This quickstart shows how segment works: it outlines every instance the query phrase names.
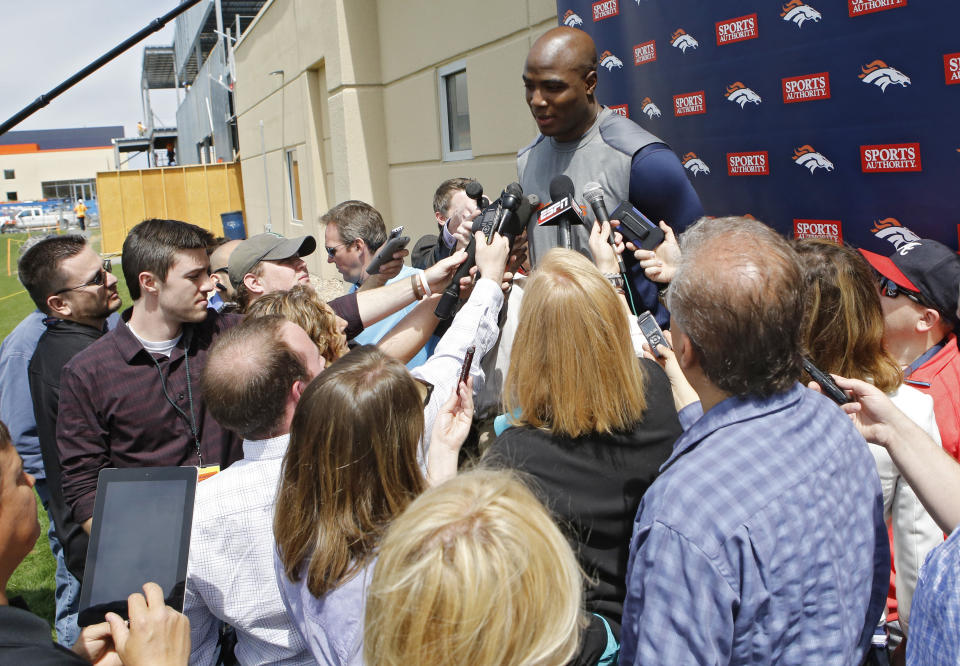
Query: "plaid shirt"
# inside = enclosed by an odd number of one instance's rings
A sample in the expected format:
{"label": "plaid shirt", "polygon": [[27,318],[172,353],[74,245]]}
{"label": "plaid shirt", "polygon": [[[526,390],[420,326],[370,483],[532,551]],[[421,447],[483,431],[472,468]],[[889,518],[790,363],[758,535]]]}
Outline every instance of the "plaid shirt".
{"label": "plaid shirt", "polygon": [[195,423],[204,465],[227,466],[242,457],[242,440],[220,426],[207,411],[200,390],[200,379],[208,352],[219,333],[243,319],[238,315],[221,315],[211,310],[203,323],[184,325],[182,338],[169,357],[149,354],[125,324],[131,314],[129,308],[123,315],[124,322],[74,357],[63,369],[57,427],[57,445],[62,468],[63,495],[77,523],[82,523],[92,516],[99,471],[104,468],[197,465],[199,461],[191,423]]}
{"label": "plaid shirt", "polygon": [[929,554],[921,570],[913,601],[907,650],[907,663],[918,666],[945,665],[953,666],[960,663],[960,588],[960,529],[955,529],[948,539]]}
{"label": "plaid shirt", "polygon": [[237,630],[236,656],[241,664],[310,664],[315,663],[284,605],[277,582],[272,573],[275,544],[272,527],[276,492],[289,434],[266,440],[243,440],[244,458],[223,472],[198,485],[183,613],[190,619],[191,639],[191,665],[215,664],[219,651],[218,639],[221,619]]}
{"label": "plaid shirt", "polygon": [[859,664],[883,609],[889,574],[889,551],[879,479],[869,448],[843,413],[826,398],[799,385],[769,398],[726,399],[701,417],[699,403],[681,410],[681,423],[687,428],[659,476],[641,501],[631,543],[622,639],[621,664]]}

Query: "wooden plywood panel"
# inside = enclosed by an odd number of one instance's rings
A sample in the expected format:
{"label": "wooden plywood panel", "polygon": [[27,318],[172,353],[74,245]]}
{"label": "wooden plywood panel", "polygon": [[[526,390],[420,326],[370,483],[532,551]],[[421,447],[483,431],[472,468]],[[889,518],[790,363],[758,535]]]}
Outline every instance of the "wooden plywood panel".
{"label": "wooden plywood panel", "polygon": [[229,173],[222,163],[208,167],[207,172],[207,177],[211,216],[217,219],[211,219],[211,224],[218,224],[214,228],[218,227],[220,220],[220,214],[224,212],[228,212],[235,209],[230,208],[230,198],[228,184]]}
{"label": "wooden plywood panel", "polygon": [[140,170],[103,172],[97,174],[98,197],[103,237],[102,246],[104,253],[118,253],[130,229],[143,220],[149,218],[173,219],[187,221],[210,231],[215,235],[222,235],[221,213],[244,209],[240,163],[205,165]]}
{"label": "wooden plywood panel", "polygon": [[210,221],[211,216],[207,178],[207,168],[203,166],[197,167],[186,167],[185,172],[185,195],[187,214],[186,221],[211,231],[213,231]]}
{"label": "wooden plywood panel", "polygon": [[103,172],[97,174],[97,192],[102,236],[101,248],[104,253],[112,253],[119,252],[126,234],[122,211],[119,182],[120,172]]}
{"label": "wooden plywood panel", "polygon": [[184,168],[168,169],[161,169],[161,174],[163,181],[166,198],[166,219],[182,220],[186,221],[188,213],[186,202]]}
{"label": "wooden plywood panel", "polygon": [[121,203],[125,228],[126,232],[145,218],[145,210],[143,197],[141,172],[138,170],[121,172],[120,177]]}
{"label": "wooden plywood panel", "polygon": [[154,218],[167,219],[165,200],[164,179],[161,169],[141,170],[142,195],[144,204],[144,219]]}

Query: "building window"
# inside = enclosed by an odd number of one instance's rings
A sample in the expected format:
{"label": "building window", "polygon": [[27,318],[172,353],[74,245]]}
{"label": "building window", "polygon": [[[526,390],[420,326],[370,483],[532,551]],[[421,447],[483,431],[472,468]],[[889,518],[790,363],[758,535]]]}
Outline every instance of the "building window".
{"label": "building window", "polygon": [[6,195],[7,201],[13,202],[18,201],[18,197],[17,192],[13,191],[15,192],[6,192]]}
{"label": "building window", "polygon": [[3,173],[4,173],[4,179],[7,180],[11,180],[15,179],[15,170],[13,169],[5,169]]}
{"label": "building window", "polygon": [[288,181],[290,193],[291,205],[291,213],[294,221],[301,222],[303,219],[299,163],[296,149],[291,149],[286,152],[287,162]]}
{"label": "building window", "polygon": [[78,199],[82,199],[87,200],[96,199],[96,192],[95,179],[76,179],[74,180],[52,181],[44,181],[41,183],[42,191],[42,198],[49,200],[64,199],[74,201]]}
{"label": "building window", "polygon": [[461,60],[438,69],[438,86],[441,122],[443,159],[445,161],[472,159],[466,68],[465,61]]}

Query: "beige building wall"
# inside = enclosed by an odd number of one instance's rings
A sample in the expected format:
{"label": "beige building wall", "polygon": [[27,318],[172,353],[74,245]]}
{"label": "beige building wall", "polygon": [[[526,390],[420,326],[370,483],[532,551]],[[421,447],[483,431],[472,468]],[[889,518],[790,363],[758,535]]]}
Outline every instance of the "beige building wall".
{"label": "beige building wall", "polygon": [[[515,152],[535,137],[537,129],[526,107],[520,77],[528,46],[541,34],[557,24],[555,3],[550,0],[488,0],[479,12],[476,3],[458,0],[440,3],[426,0],[273,0],[268,2],[234,48],[237,66],[236,104],[248,233],[261,232],[269,221],[273,230],[286,235],[314,234],[322,244],[321,214],[345,199],[363,199],[381,210],[389,228],[402,224],[414,241],[423,234],[437,232],[432,210],[432,193],[442,180],[459,175],[477,178],[493,196],[516,177]],[[472,160],[443,161],[437,69],[462,59],[466,64]],[[327,279],[339,276],[321,249],[307,260],[312,271]],[[290,186],[290,173],[299,174],[300,215],[295,215],[296,185]],[[296,158],[296,168],[290,170],[290,150]]]}
{"label": "beige building wall", "polygon": [[[0,154],[0,201],[7,201],[7,192],[16,192],[18,200],[23,201],[42,199],[42,182],[81,179],[94,179],[99,171],[111,170],[115,169],[113,147],[104,148],[61,150],[54,150],[9,154]],[[15,179],[3,179],[3,171],[14,169]]]}

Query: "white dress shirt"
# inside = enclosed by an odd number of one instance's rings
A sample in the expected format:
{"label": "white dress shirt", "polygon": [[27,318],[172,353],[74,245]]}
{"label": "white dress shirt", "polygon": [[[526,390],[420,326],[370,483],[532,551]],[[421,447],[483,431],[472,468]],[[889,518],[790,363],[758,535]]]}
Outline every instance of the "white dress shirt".
{"label": "white dress shirt", "polygon": [[191,664],[213,664],[217,655],[218,632],[221,620],[233,626],[237,634],[236,656],[240,664],[310,664],[314,662],[294,625],[287,615],[273,571],[274,538],[272,529],[275,501],[283,457],[289,441],[289,434],[271,439],[243,442],[244,458],[198,485],[194,514],[184,607],[191,626]]}
{"label": "white dress shirt", "polygon": [[419,459],[421,467],[425,469],[426,454],[429,448],[433,425],[442,406],[450,397],[459,380],[459,372],[468,347],[475,344],[476,350],[470,373],[474,380],[473,391],[475,397],[483,390],[484,374],[480,362],[495,344],[500,334],[498,323],[500,310],[505,300],[500,284],[488,278],[480,278],[476,283],[470,297],[457,314],[437,345],[433,354],[423,365],[413,369],[411,373],[414,377],[430,384],[434,387],[424,411],[424,431]]}

